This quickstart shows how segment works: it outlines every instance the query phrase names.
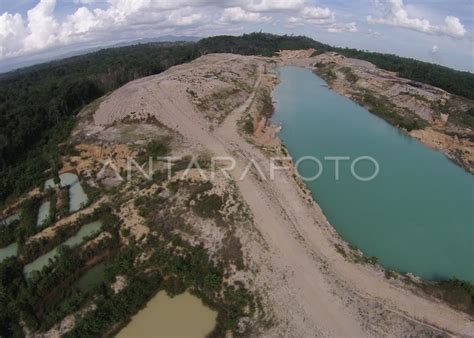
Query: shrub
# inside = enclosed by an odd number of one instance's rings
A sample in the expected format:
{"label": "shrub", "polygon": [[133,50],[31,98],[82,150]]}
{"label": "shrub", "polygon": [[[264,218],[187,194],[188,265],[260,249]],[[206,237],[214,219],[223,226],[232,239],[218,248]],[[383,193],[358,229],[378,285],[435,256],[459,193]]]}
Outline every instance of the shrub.
{"label": "shrub", "polygon": [[242,127],[244,132],[248,134],[253,134],[254,132],[254,126],[252,117],[249,114],[244,120],[243,127]]}
{"label": "shrub", "polygon": [[223,199],[219,195],[213,194],[205,195],[200,199],[196,201],[194,208],[196,212],[197,212],[199,216],[207,218],[214,217],[218,216],[220,210],[223,204]]}
{"label": "shrub", "polygon": [[350,83],[354,83],[358,81],[359,77],[355,74],[351,68],[347,67],[343,67],[339,70],[344,73],[345,77]]}

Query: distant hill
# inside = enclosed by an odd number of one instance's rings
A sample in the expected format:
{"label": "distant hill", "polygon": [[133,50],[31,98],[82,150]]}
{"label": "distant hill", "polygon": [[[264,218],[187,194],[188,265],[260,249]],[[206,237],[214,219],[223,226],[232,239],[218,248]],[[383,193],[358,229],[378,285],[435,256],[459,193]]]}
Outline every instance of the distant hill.
{"label": "distant hill", "polygon": [[187,42],[195,42],[200,40],[200,37],[186,36],[173,36],[169,35],[155,38],[145,38],[122,42],[109,45],[92,47],[88,48],[74,49],[59,55],[55,53],[49,52],[39,56],[37,55],[33,57],[27,58],[20,61],[14,59],[2,61],[0,68],[0,73],[8,72],[17,69],[31,66],[52,61],[59,60],[71,57],[90,53],[104,49],[121,47],[140,44],[160,42],[174,42],[178,41]]}

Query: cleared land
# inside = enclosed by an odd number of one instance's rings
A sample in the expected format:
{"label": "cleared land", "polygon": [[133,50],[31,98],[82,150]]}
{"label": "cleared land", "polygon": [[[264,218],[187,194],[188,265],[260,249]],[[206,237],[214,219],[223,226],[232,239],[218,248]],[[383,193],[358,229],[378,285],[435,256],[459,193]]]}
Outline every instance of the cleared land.
{"label": "cleared land", "polygon": [[[386,335],[390,336],[452,334],[465,335],[474,333],[472,318],[435,299],[415,293],[416,289],[399,277],[387,279],[383,270],[370,264],[358,264],[341,254],[341,250],[350,253],[351,249],[339,237],[300,182],[295,181],[291,171],[277,171],[273,181],[269,180],[270,166],[268,159],[271,154],[284,156],[285,152],[274,137],[275,126],[268,126],[266,117],[259,114],[263,100],[277,80],[269,71],[274,63],[298,65],[312,67],[320,59],[310,58],[306,51],[276,58],[247,57],[228,54],[206,55],[188,64],[174,67],[161,74],[130,82],[107,97],[100,103],[92,118],[83,123],[75,136],[82,142],[107,145],[112,141],[101,139],[102,133],[109,135],[125,124],[135,123],[149,129],[153,119],[161,130],[179,136],[181,145],[176,152],[182,154],[206,153],[218,156],[233,156],[236,160],[236,168],[230,173],[244,204],[248,206],[252,220],[250,226],[237,228],[234,234],[241,242],[246,268],[244,272],[236,271],[230,278],[243,277],[250,288],[261,296],[264,313],[257,313],[257,322],[267,324],[254,327],[255,332],[269,336],[375,336]],[[220,238],[209,223],[191,223],[201,238],[207,237],[206,246],[210,251]],[[264,180],[253,168],[243,181],[238,179],[247,167],[249,159],[254,159],[268,178]],[[247,116],[252,117],[255,134],[243,132],[239,123]],[[132,149],[148,138],[144,137],[133,142],[127,139],[127,146]],[[98,167],[91,165],[83,170],[97,171]],[[129,193],[124,199],[137,197]],[[133,214],[129,208],[124,214]]]}

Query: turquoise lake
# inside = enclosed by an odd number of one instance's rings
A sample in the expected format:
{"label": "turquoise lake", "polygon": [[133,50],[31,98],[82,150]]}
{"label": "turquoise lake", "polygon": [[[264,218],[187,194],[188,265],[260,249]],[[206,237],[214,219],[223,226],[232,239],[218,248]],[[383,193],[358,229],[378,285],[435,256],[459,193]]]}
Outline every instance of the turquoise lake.
{"label": "turquoise lake", "polygon": [[[442,154],[432,150],[397,129],[350,100],[325,87],[325,82],[309,70],[295,67],[284,67],[277,70],[281,82],[274,89],[275,112],[272,122],[281,123],[282,129],[279,135],[295,161],[304,156],[316,156],[321,162],[323,170],[318,180],[305,182],[331,224],[346,241],[362,250],[366,256],[376,256],[380,264],[387,268],[401,272],[409,272],[430,280],[440,280],[454,277],[474,282],[474,267],[472,262],[474,255],[474,177],[450,161]],[[379,173],[375,179],[365,182],[357,180],[351,173],[351,162],[361,156],[369,156],[376,160],[379,166]],[[365,160],[356,163],[354,170],[359,176],[367,177],[374,173],[374,164]],[[318,174],[318,165],[308,160],[300,163],[299,170],[302,175],[308,177]],[[339,180],[335,179],[335,161],[325,160],[326,156],[348,156],[350,160],[339,161]]]}

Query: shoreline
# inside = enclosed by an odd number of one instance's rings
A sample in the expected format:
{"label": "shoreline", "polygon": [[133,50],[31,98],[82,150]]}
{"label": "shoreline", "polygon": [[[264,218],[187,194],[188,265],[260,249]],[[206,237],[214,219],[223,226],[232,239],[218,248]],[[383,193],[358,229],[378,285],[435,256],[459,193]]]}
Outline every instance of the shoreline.
{"label": "shoreline", "polygon": [[[378,263],[371,263],[370,261],[371,257],[365,255],[362,250],[342,237],[334,226],[329,221],[322,210],[322,212],[327,221],[334,230],[342,242],[358,254],[358,255],[365,260],[365,264],[371,264],[385,272],[395,273],[399,276],[409,277],[414,282],[419,282],[431,284],[437,284],[455,279],[464,281],[454,276],[448,279],[444,279],[432,280],[424,278],[410,271],[404,272],[389,269]],[[286,155],[290,155],[291,159],[290,163],[292,169],[291,173],[296,185],[301,189],[302,196],[310,195],[314,203],[320,208],[320,207],[311,190],[305,182],[296,175],[294,175],[296,171],[294,164],[294,158],[278,134],[284,126],[282,122],[274,123],[271,119],[274,114],[268,119],[269,123],[268,128],[272,128],[275,132],[275,137],[280,145],[285,149]],[[463,169],[467,172],[473,174],[466,168],[456,162],[441,150],[433,148],[426,143],[412,135],[403,129],[392,125],[381,117],[375,114],[371,113],[397,129],[401,133],[406,136],[417,140],[424,146],[433,151],[440,152],[452,162]],[[295,67],[307,69],[317,76],[320,77],[319,75],[314,73],[314,69],[309,66],[305,66],[289,64],[283,64],[276,67]],[[327,88],[343,97],[348,99],[366,109],[366,107],[327,85]],[[272,89],[272,93],[277,84],[281,82],[278,80]],[[272,95],[272,102],[279,102],[274,100]],[[274,73],[278,78],[278,72]],[[465,281],[469,283],[474,283],[469,281]]]}
{"label": "shoreline", "polygon": [[[278,136],[278,132],[285,126],[281,123],[277,124],[272,121],[270,116],[268,128],[275,130],[275,137],[280,145],[282,154],[290,157],[291,172],[288,175],[300,192],[300,197],[304,199],[310,196],[312,205],[318,209],[323,217],[325,222],[329,225],[331,236],[335,242],[333,244],[339,252],[341,244],[346,249],[345,253],[338,252],[343,256],[354,255],[362,260],[355,262],[347,259],[352,265],[360,265],[373,270],[377,273],[381,273],[387,276],[388,280],[396,279],[402,283],[402,287],[406,288],[415,293],[420,291],[423,297],[431,298],[432,296],[423,291],[423,287],[428,286],[434,286],[441,287],[442,282],[448,282],[453,280],[459,280],[453,277],[453,279],[431,280],[423,278],[411,272],[402,272],[391,270],[376,262],[372,262],[370,258],[363,253],[359,248],[355,247],[345,239],[329,221],[314,196],[311,190],[304,181],[294,174],[296,170],[293,157],[287,148],[283,140]],[[311,67],[283,63],[277,67],[292,66],[299,67],[307,69],[311,71]],[[440,332],[446,333],[445,329],[431,325],[423,321],[422,324],[427,325]],[[277,71],[275,73],[278,79],[274,84],[272,88],[272,94],[276,85],[280,82]],[[401,132],[410,137],[415,138],[411,135],[402,129],[396,128]],[[453,305],[436,297],[435,298],[451,307],[455,308]],[[349,99],[347,96],[342,94],[328,86],[328,88]],[[430,149],[435,150],[423,142],[419,140],[422,144]],[[414,286],[420,290],[415,290],[408,286]],[[411,320],[415,320],[413,317],[407,317]],[[447,157],[452,161],[447,155],[443,153]],[[454,332],[449,333],[454,335]],[[454,310],[459,311],[459,309]]]}
{"label": "shoreline", "polygon": [[[270,116],[268,127],[275,131],[275,137],[280,145],[284,148],[286,153],[291,159],[291,177],[294,181],[296,186],[301,190],[301,197],[310,196],[312,201],[320,210],[326,221],[334,231],[338,239],[339,243],[335,243],[336,248],[340,243],[350,250],[349,255],[352,254],[360,258],[355,264],[368,264],[388,275],[395,275],[399,278],[403,278],[421,288],[427,285],[432,285],[441,286],[442,283],[457,281],[473,284],[473,282],[460,279],[455,276],[448,278],[432,280],[424,278],[411,271],[402,272],[390,269],[377,262],[373,262],[371,257],[367,256],[363,251],[354,244],[347,241],[329,221],[321,207],[320,207],[311,190],[305,182],[296,175],[296,169],[294,165],[294,159],[284,142],[278,135],[278,134],[285,125],[281,122],[277,124],[272,121]],[[418,140],[424,146],[433,151],[440,152],[450,161],[470,174],[474,174],[453,159],[446,153],[439,149],[432,147],[421,139],[419,139],[403,129],[392,125],[387,121],[381,117],[369,111],[369,112],[397,129],[401,133],[406,136]],[[283,63],[274,67],[295,67],[307,69],[314,75],[319,77],[326,82],[326,87],[341,96],[348,99],[366,109],[366,107],[358,102],[353,100],[348,96],[332,88],[325,80],[315,73],[313,67],[306,65],[298,65]],[[274,89],[280,82],[277,71],[275,75],[279,79],[274,85],[272,89],[272,93]],[[341,254],[348,255],[347,251]],[[272,94],[272,101],[277,103],[277,100],[273,100]]]}
{"label": "shoreline", "polygon": [[[279,66],[293,66],[307,69],[314,73],[324,81],[327,88],[346,98],[362,107],[374,115],[382,119],[406,135],[418,141],[428,148],[441,153],[449,160],[457,166],[461,168],[468,173],[474,176],[474,144],[468,140],[460,140],[456,137],[453,137],[438,129],[436,124],[433,125],[429,124],[422,128],[409,131],[387,120],[378,114],[372,111],[370,105],[360,100],[356,100],[354,95],[350,93],[348,89],[352,86],[347,83],[336,85],[329,83],[328,80],[316,72],[314,64],[318,63],[317,57],[303,57],[295,59],[287,58],[280,56],[280,60],[276,61]],[[463,147],[469,149],[469,155],[459,155],[459,147]],[[466,158],[462,157],[456,157],[456,153],[459,156],[466,156]],[[407,80],[402,78],[398,79]]]}

